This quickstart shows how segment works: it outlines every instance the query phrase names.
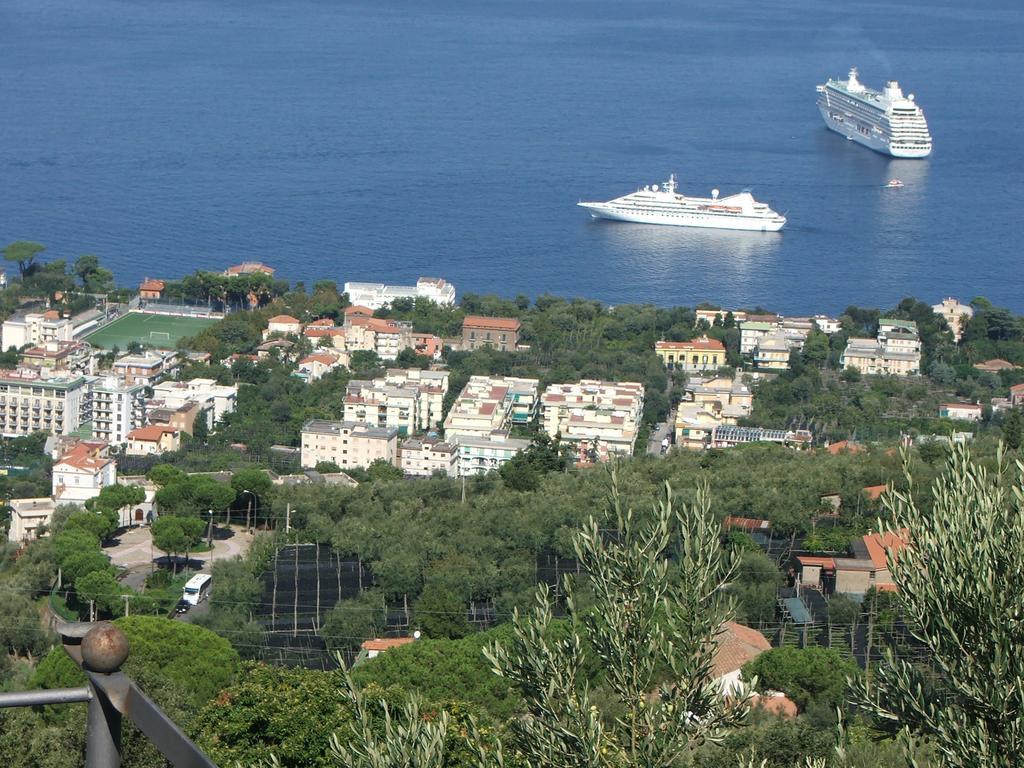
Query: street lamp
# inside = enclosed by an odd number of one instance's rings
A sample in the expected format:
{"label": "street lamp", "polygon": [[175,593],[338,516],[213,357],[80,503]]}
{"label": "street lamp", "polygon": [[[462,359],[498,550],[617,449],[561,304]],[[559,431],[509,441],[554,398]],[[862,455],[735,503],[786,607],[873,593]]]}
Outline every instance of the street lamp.
{"label": "street lamp", "polygon": [[258,495],[247,489],[243,489],[239,494],[248,494],[247,514],[246,527],[246,531],[247,533],[251,532],[251,527],[250,522],[252,518],[253,508],[253,498],[258,499]]}
{"label": "street lamp", "polygon": [[209,509],[207,514],[209,518],[208,529],[208,546],[212,549],[212,537],[213,515],[213,510]]}

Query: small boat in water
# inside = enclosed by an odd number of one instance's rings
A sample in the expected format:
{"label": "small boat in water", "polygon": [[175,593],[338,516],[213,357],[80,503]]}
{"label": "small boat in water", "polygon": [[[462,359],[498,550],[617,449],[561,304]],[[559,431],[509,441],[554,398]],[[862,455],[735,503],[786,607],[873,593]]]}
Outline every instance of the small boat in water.
{"label": "small boat in water", "polygon": [[903,182],[899,179],[892,179],[884,186],[887,188],[901,188],[905,186]]}

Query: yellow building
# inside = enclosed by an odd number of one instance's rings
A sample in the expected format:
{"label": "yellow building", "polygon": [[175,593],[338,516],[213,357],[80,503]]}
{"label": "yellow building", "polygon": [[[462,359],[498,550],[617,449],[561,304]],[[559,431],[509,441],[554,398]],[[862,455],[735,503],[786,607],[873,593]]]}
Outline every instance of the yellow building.
{"label": "yellow building", "polygon": [[726,365],[725,346],[719,341],[706,336],[683,342],[661,341],[656,342],[655,351],[668,370],[680,370],[689,372],[715,370]]}

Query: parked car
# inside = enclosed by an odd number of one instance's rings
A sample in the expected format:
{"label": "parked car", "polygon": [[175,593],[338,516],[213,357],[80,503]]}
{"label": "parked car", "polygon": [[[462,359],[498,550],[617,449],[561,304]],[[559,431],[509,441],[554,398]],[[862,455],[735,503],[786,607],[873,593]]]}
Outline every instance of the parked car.
{"label": "parked car", "polygon": [[185,613],[192,607],[190,603],[183,598],[178,601],[175,607],[175,613],[180,615]]}

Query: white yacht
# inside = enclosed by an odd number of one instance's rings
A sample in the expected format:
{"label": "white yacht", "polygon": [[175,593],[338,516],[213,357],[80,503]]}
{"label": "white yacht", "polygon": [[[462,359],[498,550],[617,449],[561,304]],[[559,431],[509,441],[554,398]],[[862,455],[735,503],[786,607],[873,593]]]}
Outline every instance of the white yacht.
{"label": "white yacht", "polygon": [[635,192],[607,202],[578,202],[579,206],[588,210],[593,218],[653,224],[770,232],[780,231],[787,219],[771,209],[767,204],[756,201],[750,193],[745,191],[721,198],[717,189],[712,190],[710,198],[687,197],[676,192],[676,178],[673,173],[667,182],[660,186],[656,184],[642,187]]}
{"label": "white yacht", "polygon": [[896,81],[889,81],[881,92],[868,88],[858,81],[857,68],[852,68],[846,81],[829,79],[825,84],[817,86],[817,105],[826,124],[830,129],[878,152],[900,158],[923,158],[931,153],[932,141],[922,109],[916,104],[914,94],[905,95]]}

